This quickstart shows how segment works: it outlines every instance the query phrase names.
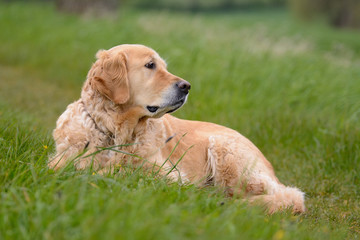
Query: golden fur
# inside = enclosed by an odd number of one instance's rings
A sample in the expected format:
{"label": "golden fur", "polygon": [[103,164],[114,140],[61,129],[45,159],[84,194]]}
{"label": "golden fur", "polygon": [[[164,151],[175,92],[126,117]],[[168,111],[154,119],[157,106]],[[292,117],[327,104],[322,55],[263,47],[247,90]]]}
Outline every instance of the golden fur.
{"label": "golden fur", "polygon": [[123,151],[138,155],[147,160],[144,165],[145,168],[156,168],[163,174],[170,170],[186,151],[186,153],[176,168],[167,176],[171,179],[194,183],[199,185],[212,184],[224,187],[229,195],[245,192],[249,202],[262,201],[271,213],[290,207],[295,214],[305,212],[304,195],[299,189],[285,186],[278,180],[271,165],[257,148],[246,138],[234,130],[211,123],[178,119],[166,113],[176,110],[185,102],[190,85],[184,80],[168,72],[165,63],[155,51],[142,45],[120,45],[108,50],[102,50],[97,53],[97,60],[90,69],[79,100],[69,105],[66,110],[59,118],[53,134],[56,144],[56,154],[49,160],[49,167],[56,169],[63,167],[86,150],[86,154],[76,158],[74,164],[77,169],[84,169],[92,165],[101,172],[113,171],[115,165],[130,163],[136,166],[144,162],[140,159],[109,150],[101,151],[93,157],[88,155],[97,151],[99,147],[108,147],[136,143],[132,145],[118,147]]}

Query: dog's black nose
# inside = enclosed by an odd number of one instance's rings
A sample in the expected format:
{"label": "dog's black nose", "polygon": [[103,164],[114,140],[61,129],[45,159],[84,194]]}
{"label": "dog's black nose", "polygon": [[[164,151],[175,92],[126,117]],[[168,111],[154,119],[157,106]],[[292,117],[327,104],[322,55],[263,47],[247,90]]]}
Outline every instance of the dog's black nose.
{"label": "dog's black nose", "polygon": [[177,87],[183,92],[187,94],[191,87],[190,83],[184,80],[180,80],[182,81],[178,81],[176,84]]}

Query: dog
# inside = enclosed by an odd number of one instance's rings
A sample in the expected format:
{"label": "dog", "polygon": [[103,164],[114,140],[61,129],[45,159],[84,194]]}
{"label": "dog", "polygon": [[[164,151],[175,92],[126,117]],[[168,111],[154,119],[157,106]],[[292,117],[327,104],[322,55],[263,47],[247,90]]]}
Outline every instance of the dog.
{"label": "dog", "polygon": [[66,111],[58,118],[53,135],[56,145],[56,153],[50,158],[48,166],[56,170],[73,163],[76,169],[85,169],[91,167],[102,173],[114,172],[115,166],[128,164],[154,170],[172,180],[204,185],[210,184],[223,187],[228,195],[243,194],[250,203],[262,203],[270,214],[289,208],[295,214],[305,212],[304,195],[298,188],[285,186],[278,180],[270,163],[252,142],[234,130],[212,123],[179,119],[169,114],[180,108],[186,102],[191,85],[187,81],[168,72],[166,63],[154,50],[142,45],[123,44],[106,50],[100,50],[96,55],[97,59],[89,71],[81,93],[81,98],[68,106]]}

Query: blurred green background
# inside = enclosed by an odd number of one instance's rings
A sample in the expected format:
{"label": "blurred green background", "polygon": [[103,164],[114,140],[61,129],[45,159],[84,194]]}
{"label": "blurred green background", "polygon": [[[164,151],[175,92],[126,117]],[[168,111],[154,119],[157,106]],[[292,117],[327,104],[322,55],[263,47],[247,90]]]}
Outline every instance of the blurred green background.
{"label": "blurred green background", "polygon": [[144,8],[165,9],[196,12],[201,11],[220,11],[218,10],[228,11],[265,8],[278,7],[287,7],[298,17],[304,20],[322,18],[332,26],[344,28],[345,27],[360,28],[360,2],[356,0],[344,0],[340,1],[336,0],[185,0],[181,1],[175,0],[155,0],[151,1],[141,0],[107,0],[103,1],[99,0],[81,0],[77,1],[69,0],[54,0],[58,8],[67,11],[81,13],[93,8],[97,8],[101,7],[107,10],[113,10],[124,5]]}
{"label": "blurred green background", "polygon": [[[0,6],[0,239],[258,239],[358,239],[360,232],[360,176],[359,172],[360,160],[360,42],[358,1],[305,0],[273,1],[210,0],[186,1],[155,0],[151,1],[97,1],[93,0],[17,1],[2,0]],[[69,103],[79,99],[82,84],[98,50],[107,49],[122,43],[140,43],[154,48],[168,63],[169,71],[189,81],[192,85],[188,103],[173,115],[182,118],[214,122],[236,129],[255,143],[274,166],[277,175],[284,184],[298,187],[306,193],[307,214],[292,217],[288,212],[267,216],[260,208],[252,207],[235,198],[225,198],[221,191],[213,187],[201,189],[191,186],[180,186],[138,171],[118,176],[100,176],[91,171],[78,172],[71,167],[56,173],[47,168],[47,160],[54,148],[51,133],[57,119]]]}

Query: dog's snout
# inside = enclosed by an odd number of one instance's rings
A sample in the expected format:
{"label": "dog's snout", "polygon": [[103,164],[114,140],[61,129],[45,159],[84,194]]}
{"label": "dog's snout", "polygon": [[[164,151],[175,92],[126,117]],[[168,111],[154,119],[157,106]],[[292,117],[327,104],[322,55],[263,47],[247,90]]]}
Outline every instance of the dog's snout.
{"label": "dog's snout", "polygon": [[182,81],[178,81],[176,84],[177,87],[183,92],[187,94],[191,87],[190,83],[184,80],[180,80]]}

